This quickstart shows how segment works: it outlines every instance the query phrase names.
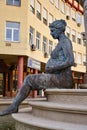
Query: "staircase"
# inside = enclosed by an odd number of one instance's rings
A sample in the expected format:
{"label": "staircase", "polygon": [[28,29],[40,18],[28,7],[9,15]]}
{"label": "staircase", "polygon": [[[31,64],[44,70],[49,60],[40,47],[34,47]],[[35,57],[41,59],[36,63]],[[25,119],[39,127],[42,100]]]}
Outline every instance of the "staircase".
{"label": "staircase", "polygon": [[48,89],[45,91],[46,99],[45,101],[30,101],[29,104],[29,108],[27,108],[20,110],[20,112],[16,114],[12,114],[12,116],[15,120],[16,124],[15,123],[16,129],[17,130],[87,130],[87,89],[83,90],[85,89]]}

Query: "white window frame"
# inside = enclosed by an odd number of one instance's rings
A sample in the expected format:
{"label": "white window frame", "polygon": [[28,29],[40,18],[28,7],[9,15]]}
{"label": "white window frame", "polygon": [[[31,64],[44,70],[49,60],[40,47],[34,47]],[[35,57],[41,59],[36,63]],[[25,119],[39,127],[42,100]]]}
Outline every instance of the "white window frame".
{"label": "white window frame", "polygon": [[[6,24],[6,31],[5,40],[11,42],[19,42],[20,40],[20,23],[19,22],[15,22],[7,21]],[[10,31],[11,32],[10,37],[7,37],[8,33],[7,35],[8,31]],[[18,36],[16,36],[18,40],[15,40],[15,36],[17,33],[14,32],[17,31],[18,33]]]}
{"label": "white window frame", "polygon": [[40,40],[41,34],[38,32],[36,32],[36,48],[39,49],[40,49]]}
{"label": "white window frame", "polygon": [[74,60],[76,63],[76,53],[77,52],[73,51],[74,56]]}
{"label": "white window frame", "polygon": [[77,62],[80,66],[82,63],[82,54],[80,53],[79,52],[77,58]]}
{"label": "white window frame", "polygon": [[81,14],[77,13],[77,23],[80,24],[82,23],[82,19]]}
{"label": "white window frame", "polygon": [[59,6],[59,0],[55,0],[55,6],[58,10]]}
{"label": "white window frame", "polygon": [[[78,33],[77,36],[77,42],[78,44],[82,44],[81,41],[82,43],[81,37],[81,33]],[[80,41],[80,42],[79,43],[79,41]]]}
{"label": "white window frame", "polygon": [[74,30],[72,30],[72,42],[76,42],[76,31]]}
{"label": "white window frame", "polygon": [[49,41],[49,54],[51,54],[53,47],[53,43],[50,39]]}
{"label": "white window frame", "polygon": [[51,14],[49,14],[49,24],[53,22],[53,15]]}
{"label": "white window frame", "polygon": [[37,18],[41,20],[41,5],[37,0]]}
{"label": "white window frame", "polygon": [[47,11],[44,7],[43,12],[43,19],[44,17],[47,21]]}
{"label": "white window frame", "polygon": [[43,48],[42,49],[44,53],[47,52],[47,39],[44,35],[43,38]]}
{"label": "white window frame", "polygon": [[21,4],[20,0],[17,2],[19,3],[14,3],[17,1],[13,0],[12,1],[12,3],[9,2],[9,0],[7,0],[7,4],[9,5],[20,6],[20,2]]}
{"label": "white window frame", "polygon": [[67,26],[66,29],[66,34],[68,38],[70,38],[70,34],[71,30],[70,32],[70,27]]}
{"label": "white window frame", "polygon": [[44,7],[43,12],[43,23],[47,25],[47,17],[48,13],[46,9]]}
{"label": "white window frame", "polygon": [[65,5],[64,1],[61,1],[61,12],[64,13],[65,13]]}
{"label": "white window frame", "polygon": [[35,0],[30,0],[30,11],[34,13],[35,13]]}
{"label": "white window frame", "polygon": [[84,54],[83,57],[83,62],[86,62],[86,54]]}
{"label": "white window frame", "polygon": [[75,21],[76,21],[76,12],[73,8],[72,10],[72,20]]}
{"label": "white window frame", "polygon": [[[34,44],[34,28],[30,26],[29,37],[29,43],[30,45]],[[31,31],[32,28],[32,33]]]}
{"label": "white window frame", "polygon": [[50,1],[53,5],[54,1],[54,0],[50,0]]}
{"label": "white window frame", "polygon": [[66,16],[69,16],[70,18],[70,13],[71,9],[70,11],[70,6],[66,5]]}

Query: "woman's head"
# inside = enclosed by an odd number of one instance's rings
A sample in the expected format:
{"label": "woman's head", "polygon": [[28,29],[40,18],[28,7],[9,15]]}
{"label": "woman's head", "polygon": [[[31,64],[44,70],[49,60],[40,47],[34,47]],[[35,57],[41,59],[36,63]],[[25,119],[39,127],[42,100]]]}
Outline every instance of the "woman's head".
{"label": "woman's head", "polygon": [[49,26],[51,32],[51,36],[52,35],[54,39],[57,39],[62,32],[64,32],[67,24],[66,24],[65,20],[61,20],[63,19],[59,20],[56,20],[49,25]]}

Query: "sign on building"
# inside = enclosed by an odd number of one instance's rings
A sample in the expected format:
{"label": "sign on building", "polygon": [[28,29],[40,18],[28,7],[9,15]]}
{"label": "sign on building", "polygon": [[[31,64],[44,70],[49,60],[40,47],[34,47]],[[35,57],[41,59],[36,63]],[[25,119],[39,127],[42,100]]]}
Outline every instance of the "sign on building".
{"label": "sign on building", "polygon": [[41,70],[41,63],[40,62],[35,60],[31,58],[28,58],[27,65],[27,67],[33,68],[34,69]]}

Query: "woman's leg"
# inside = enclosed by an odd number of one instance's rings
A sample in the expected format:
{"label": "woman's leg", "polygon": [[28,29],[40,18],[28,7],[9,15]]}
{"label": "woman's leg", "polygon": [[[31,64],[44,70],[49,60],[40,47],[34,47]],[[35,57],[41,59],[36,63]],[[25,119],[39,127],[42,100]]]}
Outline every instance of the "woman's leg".
{"label": "woman's leg", "polygon": [[2,116],[13,113],[17,113],[18,112],[18,108],[20,104],[29,94],[31,90],[38,90],[43,89],[43,84],[41,87],[41,85],[44,81],[44,77],[43,79],[44,76],[42,74],[34,75],[35,74],[31,75],[26,76],[26,77],[21,88],[18,93],[13,102],[7,109],[1,112],[0,111],[0,116]]}

